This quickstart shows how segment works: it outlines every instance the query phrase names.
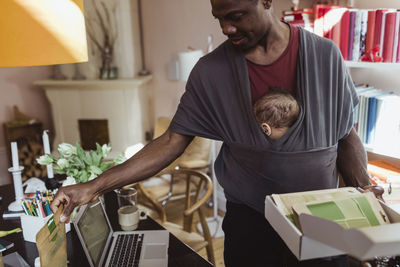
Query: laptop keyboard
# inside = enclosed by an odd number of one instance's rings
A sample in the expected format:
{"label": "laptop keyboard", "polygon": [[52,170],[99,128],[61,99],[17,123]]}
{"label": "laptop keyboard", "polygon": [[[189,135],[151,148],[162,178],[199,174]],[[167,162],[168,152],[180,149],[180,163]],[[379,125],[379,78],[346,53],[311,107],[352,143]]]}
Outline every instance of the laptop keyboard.
{"label": "laptop keyboard", "polygon": [[121,267],[125,266],[134,267],[139,267],[139,261],[143,243],[143,238],[144,234],[125,234],[118,236],[116,242],[111,258],[109,266]]}

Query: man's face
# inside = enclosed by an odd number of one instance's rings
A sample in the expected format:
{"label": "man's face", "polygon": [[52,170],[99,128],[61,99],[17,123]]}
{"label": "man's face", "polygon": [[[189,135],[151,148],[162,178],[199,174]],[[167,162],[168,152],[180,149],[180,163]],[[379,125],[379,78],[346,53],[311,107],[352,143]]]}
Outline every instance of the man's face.
{"label": "man's face", "polygon": [[266,14],[266,9],[261,0],[211,0],[212,9],[212,13],[216,19],[218,19],[223,32],[232,42],[234,45],[239,47],[245,51],[255,47],[263,38],[267,32],[268,20]]}

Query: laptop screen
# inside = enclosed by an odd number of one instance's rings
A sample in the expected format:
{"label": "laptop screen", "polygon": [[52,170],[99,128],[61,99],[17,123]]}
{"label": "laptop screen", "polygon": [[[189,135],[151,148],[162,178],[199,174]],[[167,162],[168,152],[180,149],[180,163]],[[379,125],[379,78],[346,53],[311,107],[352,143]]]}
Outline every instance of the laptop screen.
{"label": "laptop screen", "polygon": [[92,260],[93,264],[96,266],[98,266],[109,235],[110,233],[110,229],[101,204],[100,202],[96,202],[88,205],[85,211],[82,215],[78,223],[78,226],[82,236],[83,240]]}

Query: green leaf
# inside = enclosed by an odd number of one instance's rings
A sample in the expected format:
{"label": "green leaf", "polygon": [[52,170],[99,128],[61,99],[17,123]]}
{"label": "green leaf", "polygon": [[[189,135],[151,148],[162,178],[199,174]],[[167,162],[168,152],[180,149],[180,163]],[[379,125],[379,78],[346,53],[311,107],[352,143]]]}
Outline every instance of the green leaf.
{"label": "green leaf", "polygon": [[97,154],[95,151],[91,150],[90,153],[92,160],[92,164],[90,165],[99,166],[102,159],[102,157],[98,155]]}
{"label": "green leaf", "polygon": [[90,172],[94,174],[98,175],[102,174],[102,170],[98,167],[93,165],[91,166],[90,167]]}
{"label": "green leaf", "polygon": [[123,153],[119,155],[113,160],[114,164],[114,165],[118,165],[121,164],[127,160],[127,158],[126,158],[124,153]]}
{"label": "green leaf", "polygon": [[68,169],[70,170],[66,170],[66,175],[68,176],[75,177],[74,174],[74,173],[73,169]]}
{"label": "green leaf", "polygon": [[83,160],[77,157],[73,157],[72,159],[71,157],[71,167],[80,168],[78,169],[83,169],[85,168],[85,164]]}
{"label": "green leaf", "polygon": [[53,168],[56,173],[59,174],[66,174],[66,172],[61,168],[57,166],[54,166]]}
{"label": "green leaf", "polygon": [[102,155],[103,154],[101,145],[96,142],[96,152],[98,155]]}
{"label": "green leaf", "polygon": [[90,177],[88,179],[89,181],[94,179],[97,178],[97,175],[93,173],[91,173]]}
{"label": "green leaf", "polygon": [[79,175],[81,182],[87,182],[89,177],[88,178],[88,174],[86,170],[82,170]]}
{"label": "green leaf", "polygon": [[93,165],[93,161],[91,156],[89,152],[88,154],[85,154],[84,158],[83,156],[83,161],[88,165]]}
{"label": "green leaf", "polygon": [[113,164],[113,162],[104,162],[100,164],[100,168],[103,172],[109,169]]}
{"label": "green leaf", "polygon": [[78,158],[83,159],[86,157],[86,153],[85,152],[81,146],[79,141],[76,143],[77,153]]}

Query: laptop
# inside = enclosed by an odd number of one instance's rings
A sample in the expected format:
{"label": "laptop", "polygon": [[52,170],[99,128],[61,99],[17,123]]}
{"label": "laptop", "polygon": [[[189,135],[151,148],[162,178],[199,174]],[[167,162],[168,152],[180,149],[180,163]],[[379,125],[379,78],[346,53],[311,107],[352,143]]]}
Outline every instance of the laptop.
{"label": "laptop", "polygon": [[73,223],[90,265],[91,267],[107,266],[116,266],[121,267],[125,266],[148,267],[167,267],[168,261],[169,231],[163,230],[135,231],[113,232],[102,201],[98,201],[85,205],[81,206],[77,215]]}

